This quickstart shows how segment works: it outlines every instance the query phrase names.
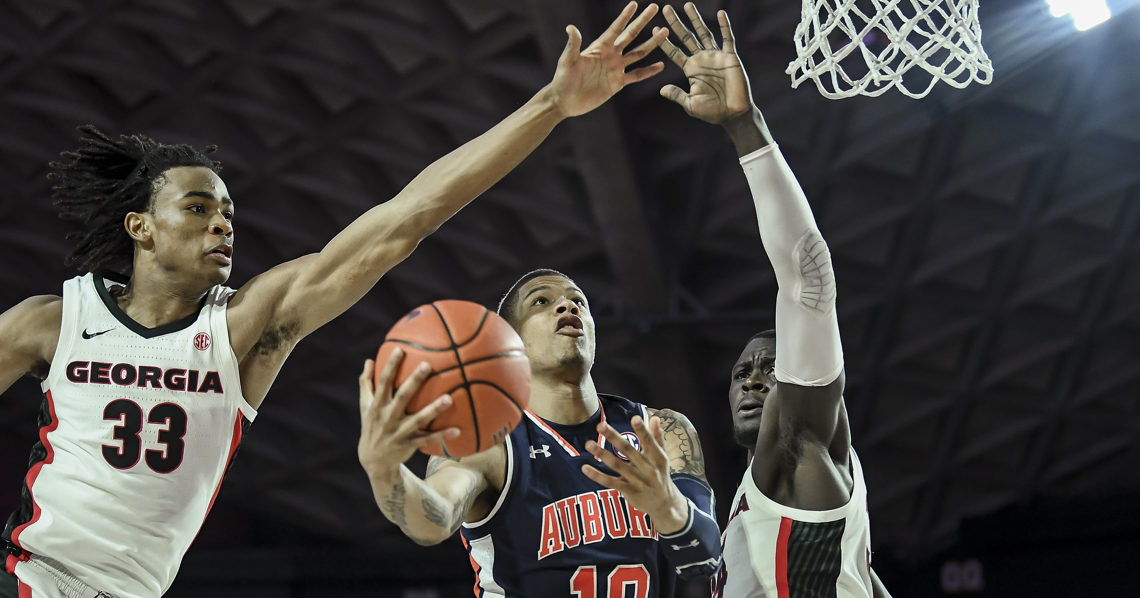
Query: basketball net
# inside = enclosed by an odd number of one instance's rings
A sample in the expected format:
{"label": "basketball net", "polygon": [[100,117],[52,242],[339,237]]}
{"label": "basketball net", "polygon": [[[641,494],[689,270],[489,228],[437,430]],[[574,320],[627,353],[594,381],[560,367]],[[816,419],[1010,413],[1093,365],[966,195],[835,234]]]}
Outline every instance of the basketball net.
{"label": "basketball net", "polygon": [[[894,86],[911,98],[923,98],[940,80],[961,89],[973,81],[986,85],[992,80],[992,65],[982,46],[977,0],[802,0],[801,22],[794,33],[798,57],[786,67],[794,89],[809,78],[814,81],[822,95],[833,100],[857,95],[878,96]],[[927,72],[929,79],[916,71],[904,82],[904,76],[915,67]]]}

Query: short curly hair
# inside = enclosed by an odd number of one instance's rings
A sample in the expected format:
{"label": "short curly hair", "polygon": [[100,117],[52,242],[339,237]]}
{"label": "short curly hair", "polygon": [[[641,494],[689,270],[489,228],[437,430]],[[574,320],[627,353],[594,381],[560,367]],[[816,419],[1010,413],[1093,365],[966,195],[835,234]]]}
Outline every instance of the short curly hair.
{"label": "short curly hair", "polygon": [[64,262],[85,272],[110,271],[129,276],[133,267],[133,243],[123,227],[123,218],[129,212],[141,212],[153,210],[153,194],[161,186],[163,173],[171,168],[186,166],[206,167],[219,174],[221,164],[209,157],[218,147],[212,145],[202,149],[183,144],[163,144],[141,134],[121,135],[116,141],[89,124],[77,128],[81,134],[77,150],[60,153],[63,160],[51,162],[48,178],[53,182],[53,199],[61,218],[81,222],[86,230],[70,233],[67,238],[77,243]]}
{"label": "short curly hair", "polygon": [[530,271],[521,277],[509,288],[500,301],[496,311],[502,317],[513,327],[517,329],[517,304],[522,286],[527,282],[535,278],[542,276],[557,276],[573,281],[570,277],[563,273],[553,269],[547,268],[541,268]]}

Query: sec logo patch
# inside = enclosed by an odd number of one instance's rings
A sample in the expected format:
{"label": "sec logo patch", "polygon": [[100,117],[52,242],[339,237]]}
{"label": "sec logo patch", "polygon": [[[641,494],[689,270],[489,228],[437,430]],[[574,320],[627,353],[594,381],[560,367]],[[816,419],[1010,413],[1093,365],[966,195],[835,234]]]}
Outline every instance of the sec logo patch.
{"label": "sec logo patch", "polygon": [[[629,431],[621,432],[622,438],[628,442],[633,448],[640,452],[640,443],[639,439],[635,433]],[[615,449],[615,454],[620,458],[627,461],[630,459],[619,450]]]}
{"label": "sec logo patch", "polygon": [[201,332],[194,337],[193,343],[194,347],[200,351],[204,351],[210,347],[211,341],[210,337],[207,333]]}

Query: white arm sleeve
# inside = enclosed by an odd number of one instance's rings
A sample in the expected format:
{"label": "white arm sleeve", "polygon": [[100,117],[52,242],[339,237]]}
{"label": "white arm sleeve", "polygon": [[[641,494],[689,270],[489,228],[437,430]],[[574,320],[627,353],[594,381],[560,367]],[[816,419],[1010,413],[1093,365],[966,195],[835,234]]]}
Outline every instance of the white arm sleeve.
{"label": "white arm sleeve", "polygon": [[740,158],[753,197],[762,241],[776,274],[778,286],[775,327],[777,336],[775,374],[778,381],[805,386],[825,386],[838,378],[843,368],[842,350],[835,307],[836,289],[829,250],[818,229],[805,195],[776,145],[771,144]]}

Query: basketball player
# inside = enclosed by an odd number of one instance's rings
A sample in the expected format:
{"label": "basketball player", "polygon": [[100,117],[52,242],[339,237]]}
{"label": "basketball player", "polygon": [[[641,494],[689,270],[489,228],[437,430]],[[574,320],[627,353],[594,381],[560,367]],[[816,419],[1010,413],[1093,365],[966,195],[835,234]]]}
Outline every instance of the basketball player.
{"label": "basketball player", "polygon": [[776,330],[752,336],[732,370],[729,394],[736,440],[749,450],[750,465],[733,500],[723,538],[723,559],[711,582],[714,597],[747,598],[797,596],[852,598],[889,596],[870,566],[870,538],[865,485],[860,464],[852,448],[848,420],[843,398],[843,361],[835,307],[836,291],[829,251],[816,225],[807,200],[767,129],[763,116],[753,102],[745,72],[735,50],[729,20],[724,10],[717,13],[723,44],[719,47],[692,2],[684,5],[693,29],[689,30],[669,5],[663,15],[685,50],[665,40],[662,50],[686,73],[690,91],[667,85],[661,94],[681,105],[689,115],[724,127],[734,142],[753,196],[762,241],[777,276]]}
{"label": "basketball player", "polygon": [[[207,153],[182,145],[164,145],[139,135],[112,138],[85,126],[79,148],[54,165],[55,196],[64,216],[84,221],[87,227],[69,261],[88,273],[64,283],[63,296],[31,297],[0,315],[0,392],[25,373],[40,377],[45,394],[39,435],[17,512],[9,519],[5,532],[9,550],[1,593],[6,596],[155,598],[170,586],[182,558],[210,508],[234,451],[290,352],[300,340],[353,305],[390,269],[410,254],[419,242],[528,155],[562,119],[591,111],[626,85],[661,72],[660,63],[626,72],[627,67],[647,55],[667,33],[663,30],[625,54],[624,50],[657,11],[653,4],[634,19],[636,4],[630,3],[602,38],[581,52],[581,36],[573,26],[551,83],[497,126],[429,166],[395,197],[363,214],[316,253],[276,266],[235,291],[224,287],[233,260],[235,204]],[[126,277],[105,273],[117,266]]]}
{"label": "basketball player", "polygon": [[402,355],[393,354],[373,390],[373,363],[368,361],[360,378],[362,427],[359,455],[383,514],[422,545],[440,543],[459,529],[476,573],[476,596],[512,598],[618,597],[661,598],[672,596],[676,577],[708,576],[715,568],[720,550],[712,493],[705,478],[703,456],[695,430],[684,415],[668,410],[654,410],[620,397],[596,392],[590,373],[595,353],[594,323],[585,294],[569,277],[552,270],[535,270],[516,282],[502,300],[498,312],[521,334],[531,366],[530,408],[505,441],[486,451],[456,461],[432,457],[423,480],[402,464],[433,438],[420,430],[437,412],[404,415],[405,406],[429,372],[423,365],[393,394],[391,386]]}

